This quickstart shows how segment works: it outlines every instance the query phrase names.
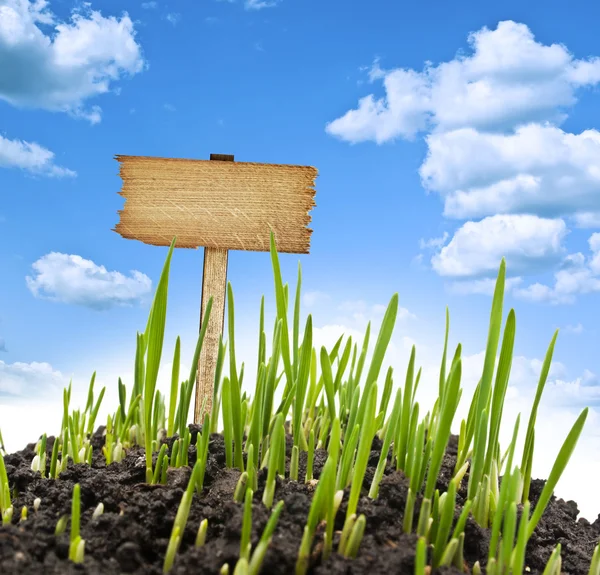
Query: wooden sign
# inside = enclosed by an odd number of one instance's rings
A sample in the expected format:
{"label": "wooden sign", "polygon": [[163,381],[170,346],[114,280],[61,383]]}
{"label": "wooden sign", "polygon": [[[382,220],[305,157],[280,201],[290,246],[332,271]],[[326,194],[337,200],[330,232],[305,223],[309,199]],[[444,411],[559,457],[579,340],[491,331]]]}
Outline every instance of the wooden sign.
{"label": "wooden sign", "polygon": [[214,379],[220,334],[223,330],[226,295],[228,250],[270,251],[270,230],[274,233],[278,252],[308,254],[312,230],[307,227],[311,220],[309,213],[314,206],[316,168],[305,166],[234,162],[234,155],[211,154],[210,160],[196,160],[117,155],[123,186],[119,193],[126,199],[119,221],[114,230],[125,238],[138,240],[151,245],[169,246],[176,235],[176,248],[204,248],[204,260],[200,322],[201,327],[207,302],[212,295],[213,303],[199,362],[194,414],[194,423],[201,423],[203,416],[201,409],[204,400],[205,412],[211,413]]}

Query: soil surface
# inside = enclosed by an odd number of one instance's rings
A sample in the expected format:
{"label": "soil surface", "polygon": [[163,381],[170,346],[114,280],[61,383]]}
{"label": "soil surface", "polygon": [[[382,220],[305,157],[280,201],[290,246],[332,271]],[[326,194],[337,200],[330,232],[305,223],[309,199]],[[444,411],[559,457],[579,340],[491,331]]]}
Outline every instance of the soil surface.
{"label": "soil surface", "polygon": [[[94,453],[92,466],[70,463],[58,480],[45,479],[30,469],[34,453],[34,443],[19,452],[4,456],[10,485],[17,490],[12,524],[0,528],[0,574],[12,574],[161,574],[166,550],[177,509],[191,473],[190,468],[169,469],[167,485],[152,486],[145,484],[145,462],[143,449],[130,449],[122,462],[107,466],[101,453],[103,427],[93,437]],[[403,534],[402,526],[408,483],[403,474],[389,467],[381,483],[378,500],[370,500],[366,495],[378,460],[381,443],[375,438],[358,510],[367,517],[365,534],[357,559],[345,559],[334,552],[325,563],[320,558],[323,529],[319,528],[314,543],[309,575],[413,574],[416,536]],[[238,558],[243,506],[233,501],[233,494],[240,471],[226,469],[224,444],[221,435],[212,435],[204,491],[201,497],[194,496],[186,530],[171,574],[218,575],[223,563],[229,563],[231,574]],[[578,510],[575,502],[552,499],[529,543],[526,558],[528,572],[541,574],[555,545],[562,544],[563,574],[587,575],[593,550],[600,537],[600,516],[592,523],[584,519],[577,520]],[[278,479],[274,502],[282,499],[285,503],[261,572],[268,575],[294,575],[296,559],[314,488],[301,482]],[[54,532],[59,517],[69,513],[74,483],[81,485],[81,535],[85,542],[85,563],[77,565],[68,560],[68,531],[57,537]],[[489,534],[469,518],[466,528],[465,559],[469,568],[478,559],[483,567],[486,563]],[[252,544],[257,543],[270,513],[261,503],[266,474],[263,469],[259,476],[259,490],[254,494]],[[454,467],[457,438],[452,436],[437,486],[444,492]],[[205,546],[193,547],[198,527],[202,519],[209,519]],[[318,477],[326,458],[326,451],[316,451],[313,475]],[[336,530],[342,529],[348,497],[347,492],[336,518]],[[534,480],[531,487],[532,507],[536,502],[545,481]],[[457,495],[456,519],[460,513],[465,494],[464,490]],[[101,501],[105,512],[96,519],[91,518],[93,511]],[[28,506],[28,520],[19,523],[21,507]],[[300,454],[300,477],[304,477],[306,454]],[[197,453],[192,443],[188,462],[193,465]],[[439,569],[436,573],[459,574],[458,569]],[[54,439],[48,438],[47,449],[49,463]],[[36,513],[32,506],[38,496],[42,502]],[[192,425],[193,444],[199,427]],[[335,550],[339,536],[333,541]]]}

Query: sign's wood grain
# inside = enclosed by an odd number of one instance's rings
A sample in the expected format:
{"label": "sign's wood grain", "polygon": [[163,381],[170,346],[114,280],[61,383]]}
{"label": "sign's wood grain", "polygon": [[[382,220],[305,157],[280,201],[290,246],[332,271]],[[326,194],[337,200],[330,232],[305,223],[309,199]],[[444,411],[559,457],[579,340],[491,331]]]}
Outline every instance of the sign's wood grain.
{"label": "sign's wood grain", "polygon": [[204,413],[210,414],[212,409],[214,389],[214,381],[219,348],[219,340],[224,328],[224,320],[226,297],[228,251],[220,248],[205,248],[202,287],[200,325],[200,329],[205,319],[205,312],[208,301],[212,295],[213,301],[208,324],[199,360],[196,383],[197,382],[194,411],[194,422],[200,424],[203,420]]}
{"label": "sign's wood grain", "polygon": [[177,236],[177,247],[196,248],[200,246],[231,250],[269,251],[269,233],[273,229],[279,253],[309,253],[311,229],[307,227],[311,220],[309,213],[314,206],[316,168],[303,166],[221,161],[176,159],[117,155],[123,186],[120,193],[126,200],[115,231],[125,238],[136,239],[148,244],[166,246]]}

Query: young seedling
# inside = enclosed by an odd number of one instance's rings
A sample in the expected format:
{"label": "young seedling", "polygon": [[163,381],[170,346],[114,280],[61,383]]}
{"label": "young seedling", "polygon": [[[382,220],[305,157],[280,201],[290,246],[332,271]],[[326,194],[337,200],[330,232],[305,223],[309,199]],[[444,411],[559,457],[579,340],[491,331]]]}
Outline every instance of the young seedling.
{"label": "young seedling", "polygon": [[203,462],[199,459],[194,466],[189,482],[180,502],[173,526],[163,566],[163,573],[169,573],[172,568],[174,560],[179,549],[190,511],[194,492],[196,488],[198,477],[203,466]]}
{"label": "young seedling", "polygon": [[200,523],[195,542],[195,547],[200,547],[205,544],[208,526],[208,520],[204,518]]}
{"label": "young seedling", "polygon": [[369,496],[374,499],[378,496],[379,487],[388,459],[389,450],[393,439],[396,435],[401,412],[402,402],[401,390],[398,389],[392,412],[388,421],[378,464],[375,474],[372,481]]}
{"label": "young seedling", "polygon": [[2,519],[2,524],[7,524],[11,522],[13,513],[13,509],[7,473],[3,456],[0,452],[0,515]]}
{"label": "young seedling", "polygon": [[[329,456],[323,469],[320,480],[313,496],[307,522],[305,526],[295,568],[295,575],[304,575],[308,572],[312,544],[318,522],[325,516],[333,503],[334,498],[333,479],[335,471],[335,466],[331,456]],[[325,546],[330,547],[330,544]]]}
{"label": "young seedling", "polygon": [[276,481],[276,475],[278,471],[285,471],[285,466],[281,467],[282,457],[285,458],[285,434],[282,414],[278,414],[274,425],[273,432],[269,447],[269,454],[268,473],[266,483],[263,494],[263,503],[268,509],[272,506],[274,497]]}
{"label": "young seedling", "polygon": [[69,559],[76,563],[82,563],[84,560],[85,540],[82,539],[80,535],[80,487],[79,483],[74,485],[72,500],[71,523],[69,554]]}
{"label": "young seedling", "polygon": [[284,502],[280,501],[274,508],[256,548],[252,551],[251,539],[252,521],[252,504],[253,490],[247,489],[245,497],[242,531],[240,545],[240,553],[238,561],[235,568],[234,573],[241,573],[249,575],[259,575],[266,552],[269,546],[281,512],[283,508]]}
{"label": "young seedling", "polygon": [[351,535],[356,511],[373,439],[375,435],[375,415],[377,396],[377,386],[374,382],[369,389],[369,396],[361,417],[361,436],[354,469],[352,484],[344,527],[338,548],[338,552],[343,555],[346,551],[346,545],[350,536]]}
{"label": "young seedling", "polygon": [[293,446],[292,457],[290,467],[290,479],[298,481],[298,462],[299,450],[306,441],[302,424],[302,419],[304,412],[304,407],[312,357],[312,317],[308,314],[300,358],[300,364],[295,383],[295,388],[293,418]]}

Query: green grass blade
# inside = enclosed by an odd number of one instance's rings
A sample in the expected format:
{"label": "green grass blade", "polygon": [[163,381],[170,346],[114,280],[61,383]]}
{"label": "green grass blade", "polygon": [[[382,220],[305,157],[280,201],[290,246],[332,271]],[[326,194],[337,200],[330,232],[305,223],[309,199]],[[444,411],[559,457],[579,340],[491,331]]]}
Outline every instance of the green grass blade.
{"label": "green grass blade", "polygon": [[542,367],[528,424],[522,461],[521,468],[524,472],[523,502],[528,499],[531,476],[530,472],[532,465],[534,445],[534,433],[538,407],[547,379],[551,365],[555,345],[558,334],[558,330],[556,330],[547,351]]}
{"label": "green grass blade", "polygon": [[154,297],[147,329],[147,353],[144,386],[144,406],[145,412],[144,422],[146,457],[146,481],[150,483],[153,479],[152,460],[152,439],[150,435],[153,402],[163,346],[165,329],[170,265],[176,239],[174,238],[170,246]]}
{"label": "green grass blade", "polygon": [[[501,328],[506,270],[506,263],[503,257],[500,267],[496,283],[492,304],[489,329],[483,371],[479,393],[477,409],[475,413],[475,445],[486,442],[487,438],[478,436],[481,429],[481,419],[487,407],[491,392],[492,381],[500,335]],[[478,486],[481,481],[484,470],[482,465],[478,467],[472,467],[470,472],[472,479],[469,485],[468,497],[472,499]]]}
{"label": "green grass blade", "polygon": [[176,340],[172,370],[170,393],[169,411],[167,431],[167,435],[170,437],[173,435],[174,431],[175,411],[176,407],[179,384],[180,358],[180,337],[178,336]]}
{"label": "green grass blade", "polygon": [[270,250],[274,277],[277,312],[277,318],[282,321],[281,334],[281,350],[284,366],[287,382],[287,386],[291,386],[293,381],[293,375],[292,364],[290,358],[290,348],[288,328],[286,303],[279,262],[278,254],[276,250],[275,240],[273,231],[270,232]]}
{"label": "green grass blade", "polygon": [[396,292],[392,297],[384,315],[368,373],[366,379],[363,394],[359,405],[358,420],[362,422],[365,409],[370,397],[370,390],[376,383],[393,331],[396,320],[398,308],[398,295]]}
{"label": "green grass blade", "polygon": [[585,408],[581,413],[570,431],[561,448],[547,480],[537,502],[527,528],[527,540],[529,539],[542,516],[556,486],[574,450],[584,426],[588,413],[588,408]]}

